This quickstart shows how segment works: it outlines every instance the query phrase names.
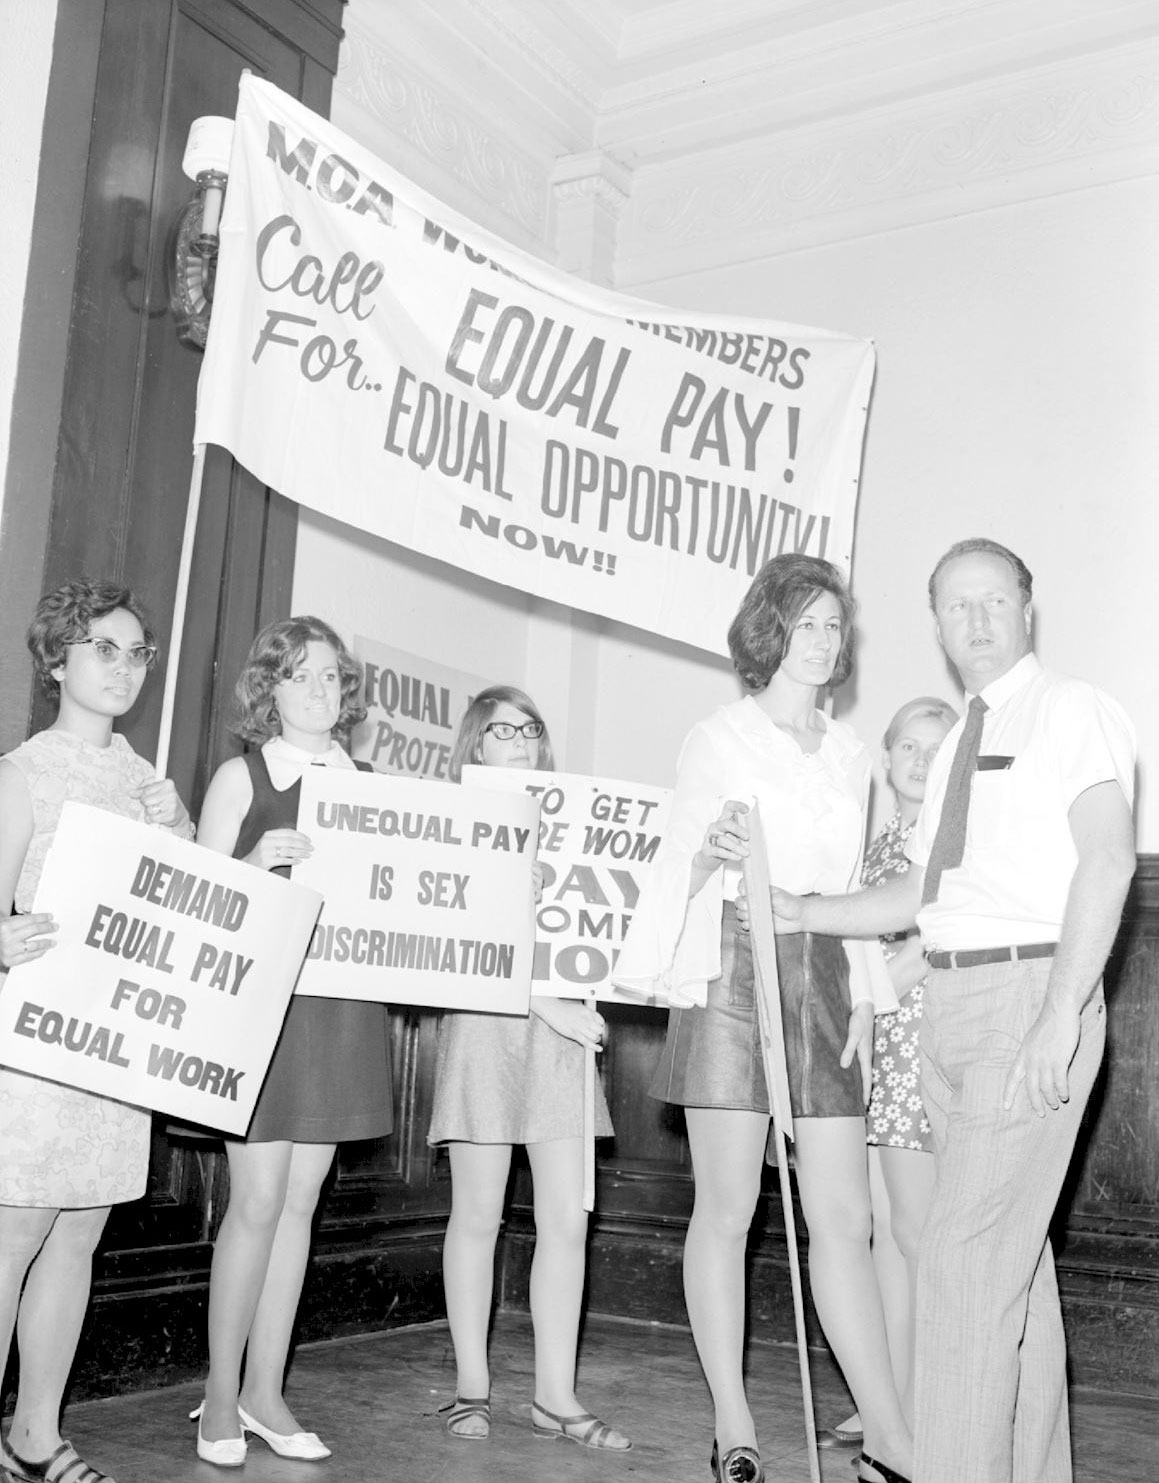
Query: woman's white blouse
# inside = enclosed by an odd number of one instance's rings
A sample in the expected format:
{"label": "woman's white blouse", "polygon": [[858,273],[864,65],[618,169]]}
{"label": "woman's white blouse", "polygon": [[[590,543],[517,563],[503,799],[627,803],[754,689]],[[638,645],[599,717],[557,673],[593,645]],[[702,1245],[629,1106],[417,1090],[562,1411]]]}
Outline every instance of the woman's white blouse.
{"label": "woman's white blouse", "polygon": [[[806,753],[767,717],[751,696],[717,710],[690,731],[681,751],[667,828],[652,873],[637,906],[613,978],[622,988],[660,998],[677,1007],[706,1003],[708,981],[720,975],[721,906],[738,895],[741,868],[729,864],[714,872],[699,892],[689,900],[692,858],[703,843],[706,830],[729,798],[760,807],[771,882],[796,894],[836,894],[858,889],[871,767],[869,752],[846,724],[818,715],[825,732],[817,753]],[[898,1007],[877,942],[848,941],[852,1000],[871,999],[879,1013]]]}

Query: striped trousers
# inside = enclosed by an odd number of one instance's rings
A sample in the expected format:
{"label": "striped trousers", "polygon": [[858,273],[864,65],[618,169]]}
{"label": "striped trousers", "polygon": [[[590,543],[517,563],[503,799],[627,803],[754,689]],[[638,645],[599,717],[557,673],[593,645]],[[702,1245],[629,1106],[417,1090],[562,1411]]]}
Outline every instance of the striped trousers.
{"label": "striped trousers", "polygon": [[922,1095],[934,1138],[936,1185],[919,1249],[915,1353],[915,1483],[1072,1483],[1064,1334],[1048,1230],[1105,1044],[1105,1009],[1101,984],[1082,1011],[1079,1047],[1069,1071],[1069,1102],[1039,1118],[1021,1087],[1009,1112],[1001,1106],[1005,1080],[1022,1041],[1043,1006],[1051,960],[1033,960],[953,970],[931,970],[926,987],[920,1042]]}

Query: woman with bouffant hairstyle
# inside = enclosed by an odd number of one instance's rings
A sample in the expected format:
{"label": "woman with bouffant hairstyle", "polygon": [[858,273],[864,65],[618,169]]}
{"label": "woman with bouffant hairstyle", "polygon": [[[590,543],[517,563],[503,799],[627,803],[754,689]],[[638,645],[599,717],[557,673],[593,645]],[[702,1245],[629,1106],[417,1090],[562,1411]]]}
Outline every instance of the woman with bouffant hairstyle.
{"label": "woman with bouffant hairstyle", "polygon": [[[771,559],[756,575],[727,634],[735,667],[749,694],[698,723],[684,742],[665,835],[614,974],[615,983],[665,997],[673,1007],[651,1094],[684,1107],[695,1182],[695,1199],[684,1251],[685,1296],[692,1330],[714,1403],[717,1428],[709,1465],[718,1483],[760,1483],[765,1476],[743,1377],[746,1243],[760,1191],[770,1112],[756,1006],[752,946],[737,909],[743,860],[749,851],[748,806],[759,804],[771,880],[799,892],[844,893],[859,879],[871,755],[848,726],[825,714],[818,701],[851,670],[854,607],[838,568],[820,558],[788,553]],[[865,1447],[859,1475],[866,1483],[904,1483],[913,1444],[892,1375],[884,1321],[870,1253],[870,1201],[865,1140],[874,1013],[897,1005],[878,946],[801,933],[777,938],[776,951],[799,1196],[808,1227],[810,1280],[817,1314],[864,1419]]]}
{"label": "woman with bouffant hairstyle", "polygon": [[[146,1190],[151,1124],[147,1110],[14,1070],[0,1068],[0,1374],[5,1368],[13,1330],[18,1332],[20,1379],[6,1447],[0,1447],[0,1474],[19,1483],[69,1479],[113,1483],[106,1475],[85,1462],[59,1432],[62,1399],[89,1299],[92,1256],[113,1204],[137,1200]],[[187,838],[193,835],[189,817],[174,788],[112,728],[132,707],[158,654],[140,603],[130,590],[116,583],[81,579],[65,583],[42,597],[26,636],[39,682],[58,704],[54,722],[0,760],[0,970],[34,962],[52,948],[56,924],[49,910],[30,910],[65,802],[76,801]]]}
{"label": "woman with bouffant hairstyle", "polygon": [[[196,1411],[198,1457],[222,1467],[241,1465],[250,1432],[281,1456],[313,1462],[331,1454],[315,1433],[301,1431],[282,1394],[287,1356],[308,1258],[314,1212],[338,1142],[383,1136],[392,1129],[392,1104],[386,1009],[383,1003],[294,995],[245,1139],[227,1139],[231,1194],[214,1249],[209,1294],[209,1366],[204,1402]],[[307,767],[367,768],[352,761],[337,739],[366,715],[361,697],[362,669],[331,626],[314,617],[294,617],[269,624],[255,639],[236,686],[237,732],[261,748],[224,762],[210,782],[200,820],[201,843],[283,877],[312,851],[310,838],[296,827],[301,779]]]}

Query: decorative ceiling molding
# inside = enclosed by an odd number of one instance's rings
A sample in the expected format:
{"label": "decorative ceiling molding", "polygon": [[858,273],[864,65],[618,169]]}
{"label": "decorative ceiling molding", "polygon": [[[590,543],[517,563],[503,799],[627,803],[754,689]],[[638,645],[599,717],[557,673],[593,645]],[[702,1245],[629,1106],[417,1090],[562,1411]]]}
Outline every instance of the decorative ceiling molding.
{"label": "decorative ceiling molding", "polygon": [[816,127],[791,139],[752,138],[740,149],[710,151],[674,164],[636,171],[630,205],[622,218],[619,261],[622,283],[632,283],[885,230],[1159,169],[1159,43],[1096,59],[1097,65],[1072,63],[994,86],[965,89],[849,121],[842,128]]}
{"label": "decorative ceiling molding", "polygon": [[454,180],[470,197],[473,215],[491,227],[499,216],[519,228],[515,235],[522,243],[543,241],[549,196],[549,164],[520,149],[508,136],[484,123],[480,114],[448,96],[447,90],[421,72],[412,58],[397,56],[355,21],[348,24],[335,87],[334,117],[342,117],[349,105],[358,111],[367,125],[356,132],[363,143],[390,158],[390,139],[405,141],[413,158],[397,163],[425,189],[441,195],[440,178]]}

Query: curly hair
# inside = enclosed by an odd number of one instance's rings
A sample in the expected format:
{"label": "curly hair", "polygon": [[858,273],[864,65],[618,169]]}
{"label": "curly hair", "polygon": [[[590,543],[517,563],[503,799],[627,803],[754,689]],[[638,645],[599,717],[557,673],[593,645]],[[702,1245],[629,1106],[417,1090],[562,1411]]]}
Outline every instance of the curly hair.
{"label": "curly hair", "polygon": [[453,782],[461,782],[462,767],[467,763],[482,763],[482,739],[485,728],[500,704],[507,703],[514,706],[531,720],[538,722],[544,727],[539,743],[538,767],[550,771],[555,765],[550,735],[541,713],[527,694],[521,690],[509,685],[498,685],[486,688],[473,698],[464,714],[448,765],[448,775]]}
{"label": "curly hair", "polygon": [[313,641],[327,644],[336,652],[341,686],[341,709],[333,731],[345,735],[366,717],[367,712],[363,697],[363,665],[349,651],[335,630],[323,620],[307,615],[277,620],[264,627],[254,639],[235,687],[236,719],[231,729],[244,740],[258,745],[281,733],[281,722],[274,694],[276,684],[291,677],[303,658],[308,644]]}
{"label": "curly hair", "polygon": [[928,580],[928,594],[931,611],[937,612],[936,591],[938,576],[947,563],[959,557],[974,554],[983,554],[993,556],[1007,562],[1014,573],[1023,605],[1029,604],[1032,600],[1032,575],[1026,564],[1017,554],[998,542],[985,537],[963,539],[957,542],[942,555],[936,564]]}
{"label": "curly hair", "polygon": [[155,640],[141,602],[129,588],[109,581],[76,577],[42,595],[26,635],[37,678],[44,691],[53,698],[59,698],[60,685],[51,672],[65,663],[65,648],[89,638],[94,621],[115,611],[124,610],[132,614],[141,624],[145,643],[153,644]]}
{"label": "curly hair", "polygon": [[757,573],[728,630],[728,645],[735,669],[748,691],[763,691],[782,663],[796,624],[804,612],[822,593],[831,593],[839,604],[841,619],[841,646],[829,684],[841,684],[852,671],[855,605],[838,568],[824,559],[788,552],[770,559]]}

